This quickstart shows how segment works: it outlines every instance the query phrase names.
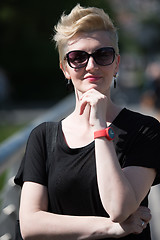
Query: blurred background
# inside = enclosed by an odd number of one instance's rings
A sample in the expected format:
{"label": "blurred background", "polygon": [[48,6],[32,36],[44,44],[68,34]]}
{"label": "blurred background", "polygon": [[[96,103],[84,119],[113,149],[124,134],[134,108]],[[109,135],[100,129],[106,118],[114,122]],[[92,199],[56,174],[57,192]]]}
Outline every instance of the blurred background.
{"label": "blurred background", "polygon": [[[0,3],[0,133],[0,141],[3,136],[3,131],[6,125],[9,132],[11,125],[26,123],[27,120],[51,106],[69,94],[66,89],[66,82],[59,66],[58,54],[52,39],[54,32],[53,28],[63,11],[69,13],[72,8],[76,5],[77,1],[71,0],[63,0],[56,2],[52,0],[30,0],[26,1],[16,0],[1,0]],[[111,94],[116,102],[127,104],[141,104],[148,107],[155,108],[159,110],[160,106],[160,69],[160,58],[159,54],[160,50],[160,2],[157,0],[144,0],[143,2],[139,0],[111,0],[103,0],[99,1],[95,0],[83,0],[79,2],[83,6],[95,6],[103,8],[110,15],[118,29],[119,35],[119,42],[121,57],[121,61],[118,84],[119,88]],[[18,116],[19,110],[27,110],[22,112]],[[8,114],[12,114],[12,118],[8,118]]]}
{"label": "blurred background", "polygon": [[[51,106],[68,94],[65,87],[66,83],[63,75],[59,67],[59,63],[58,54],[52,39],[54,32],[53,28],[63,11],[69,13],[77,1],[70,0],[55,2],[52,0],[30,0],[26,1],[14,0],[1,0],[0,3],[0,111],[1,109],[0,121],[3,126],[6,122],[4,110],[23,109],[44,109]],[[98,1],[90,0],[81,0],[80,4],[86,6],[97,6],[103,8],[110,15],[118,29],[119,35],[119,42],[121,57],[121,65],[119,73],[119,82],[118,80],[119,89],[113,93],[113,97],[119,102],[133,104],[144,104],[159,108],[160,88],[159,84],[160,72],[159,68],[160,60],[159,51],[160,53],[160,18],[159,14],[160,8],[160,2],[157,0],[144,0],[143,2],[139,0],[111,0],[113,1],[105,0]],[[14,120],[14,114],[11,122],[11,124]]]}
{"label": "blurred background", "polygon": [[[52,39],[54,32],[54,26],[63,12],[69,13],[72,8],[77,4],[77,1],[71,0],[63,0],[59,1],[47,0],[29,0],[25,1],[19,0],[1,0],[0,3],[0,142],[1,144],[13,134],[20,130],[25,128],[31,121],[45,113],[59,102],[70,95],[66,87],[66,81],[59,67],[59,63],[58,54]],[[131,108],[136,109],[160,119],[160,13],[160,0],[103,0],[99,1],[95,0],[82,0],[78,2],[83,6],[94,6],[102,8],[110,15],[118,29],[121,60],[117,88],[112,90],[112,98],[117,103]],[[0,178],[0,191],[4,190],[8,171],[1,171]],[[3,203],[3,197],[0,197],[1,210]]]}

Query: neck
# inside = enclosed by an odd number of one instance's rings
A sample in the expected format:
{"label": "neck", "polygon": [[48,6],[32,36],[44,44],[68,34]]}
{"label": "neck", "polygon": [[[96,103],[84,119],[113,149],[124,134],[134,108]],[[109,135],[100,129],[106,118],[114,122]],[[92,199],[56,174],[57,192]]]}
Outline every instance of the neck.
{"label": "neck", "polygon": [[[81,123],[79,124],[82,124],[89,125],[89,121],[90,107],[91,106],[87,105],[83,114],[82,115],[78,114],[80,113],[80,108],[81,104],[80,101],[80,97],[82,94],[78,92],[75,92],[76,100],[76,104],[74,112],[72,113],[72,117],[73,117]],[[113,121],[119,113],[120,112],[122,108],[118,106],[113,103],[110,97],[110,94],[107,94],[108,101],[107,108],[106,118],[106,122],[110,123],[114,122]]]}

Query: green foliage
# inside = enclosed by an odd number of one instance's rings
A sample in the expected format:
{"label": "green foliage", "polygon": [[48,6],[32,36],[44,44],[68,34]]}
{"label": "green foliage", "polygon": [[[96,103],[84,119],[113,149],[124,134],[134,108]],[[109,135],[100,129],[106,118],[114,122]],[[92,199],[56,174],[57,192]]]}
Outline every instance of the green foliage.
{"label": "green foliage", "polygon": [[25,126],[23,125],[9,125],[7,124],[3,125],[5,124],[0,124],[0,143],[2,142],[10,136],[15,133],[23,127]]}
{"label": "green foliage", "polygon": [[[4,186],[6,180],[7,172],[6,170],[5,172],[3,172],[0,176],[0,192],[1,192]],[[1,200],[1,199],[0,198],[0,200]]]}

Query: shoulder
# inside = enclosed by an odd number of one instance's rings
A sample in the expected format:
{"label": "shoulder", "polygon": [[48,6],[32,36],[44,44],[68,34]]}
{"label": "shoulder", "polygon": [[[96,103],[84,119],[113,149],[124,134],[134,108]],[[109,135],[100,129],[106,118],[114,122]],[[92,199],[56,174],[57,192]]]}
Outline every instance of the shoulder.
{"label": "shoulder", "polygon": [[156,148],[155,153],[158,149],[159,152],[160,142],[160,124],[158,120],[151,116],[146,115],[136,112],[129,110],[127,110],[129,124],[127,123],[125,124],[128,124],[127,135],[128,143],[132,145],[130,146],[133,146],[133,144],[141,146],[141,150],[143,145],[144,151],[147,151],[147,148]]}
{"label": "shoulder", "polygon": [[155,118],[151,116],[143,114],[139,112],[134,111],[127,109],[125,109],[125,114],[126,118],[125,122],[129,123],[128,124],[128,125],[132,125],[133,129],[134,128],[133,126],[140,128],[146,127],[147,128],[152,128],[156,129],[160,131],[160,122]]}
{"label": "shoulder", "polygon": [[33,128],[31,132],[32,134],[41,133],[39,132],[44,132],[46,128],[46,122],[44,122],[40,124]]}
{"label": "shoulder", "polygon": [[30,134],[28,139],[28,143],[34,144],[32,143],[38,143],[43,142],[43,144],[46,140],[46,135],[47,137],[51,135],[55,132],[56,127],[57,129],[58,127],[59,122],[44,122],[38,125],[34,128],[32,130]]}
{"label": "shoulder", "polygon": [[136,141],[139,139],[143,139],[144,138],[152,141],[154,137],[155,138],[159,141],[160,141],[160,124],[158,120],[151,116],[145,115],[141,113],[124,108],[114,123],[114,126],[117,133],[118,139],[120,142],[122,138],[125,142],[125,146],[128,143]]}
{"label": "shoulder", "polygon": [[44,122],[40,124],[33,128],[31,132],[30,133],[28,140],[28,143],[31,143],[29,142],[34,143],[32,142],[37,141],[45,137],[46,133],[45,134],[46,130],[46,123]]}
{"label": "shoulder", "polygon": [[50,130],[58,126],[59,122],[44,122],[40,124],[33,128],[31,132],[31,135],[44,135],[46,134],[46,130],[48,129]]}

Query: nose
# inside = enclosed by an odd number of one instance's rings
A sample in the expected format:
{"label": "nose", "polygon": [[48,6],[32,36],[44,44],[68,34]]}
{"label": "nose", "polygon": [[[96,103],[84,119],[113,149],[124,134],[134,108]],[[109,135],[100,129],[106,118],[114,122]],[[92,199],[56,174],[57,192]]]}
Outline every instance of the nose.
{"label": "nose", "polygon": [[95,61],[92,56],[90,56],[86,67],[86,70],[89,71],[93,69],[98,68],[98,67]]}

